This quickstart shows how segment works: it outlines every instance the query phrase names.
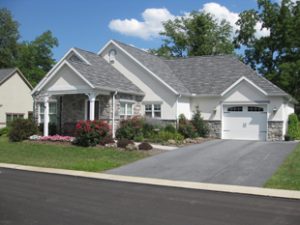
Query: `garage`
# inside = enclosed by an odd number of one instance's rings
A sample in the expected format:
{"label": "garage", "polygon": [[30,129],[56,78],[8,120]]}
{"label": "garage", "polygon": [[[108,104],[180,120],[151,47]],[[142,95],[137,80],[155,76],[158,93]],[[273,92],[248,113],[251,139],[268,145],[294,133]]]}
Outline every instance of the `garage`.
{"label": "garage", "polygon": [[250,140],[261,140],[265,141],[267,136],[267,105],[225,105],[223,108],[222,139]]}

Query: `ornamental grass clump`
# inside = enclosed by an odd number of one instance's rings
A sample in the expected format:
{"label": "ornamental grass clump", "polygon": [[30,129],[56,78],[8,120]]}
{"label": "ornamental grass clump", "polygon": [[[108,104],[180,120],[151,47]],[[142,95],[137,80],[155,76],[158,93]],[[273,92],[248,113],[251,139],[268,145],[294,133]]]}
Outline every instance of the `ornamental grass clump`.
{"label": "ornamental grass clump", "polygon": [[110,127],[110,126],[106,121],[100,120],[91,121],[87,120],[88,121],[80,121],[76,124],[74,144],[87,147],[90,146],[95,146],[100,143],[109,136],[111,136]]}

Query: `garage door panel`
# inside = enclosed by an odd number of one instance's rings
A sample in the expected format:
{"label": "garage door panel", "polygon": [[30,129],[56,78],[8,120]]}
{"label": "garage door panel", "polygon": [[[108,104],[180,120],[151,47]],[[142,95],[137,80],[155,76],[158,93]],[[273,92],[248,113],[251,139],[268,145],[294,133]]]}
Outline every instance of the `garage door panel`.
{"label": "garage door panel", "polygon": [[267,112],[253,112],[243,111],[241,112],[224,112],[223,117],[223,139],[230,139],[251,140],[266,140],[267,120]]}

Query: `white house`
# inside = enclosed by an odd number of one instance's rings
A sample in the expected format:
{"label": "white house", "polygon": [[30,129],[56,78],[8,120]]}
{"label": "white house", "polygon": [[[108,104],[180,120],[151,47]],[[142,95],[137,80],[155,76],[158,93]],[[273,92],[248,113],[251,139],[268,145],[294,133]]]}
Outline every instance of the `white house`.
{"label": "white house", "polygon": [[[51,70],[32,92],[35,102],[36,115],[39,123],[55,122],[63,133],[72,134],[76,121],[86,119],[104,119],[110,121],[114,133],[120,120],[135,115],[140,115],[168,122],[176,122],[179,115],[183,114],[190,119],[194,111],[198,108],[209,125],[210,129],[210,136],[225,139],[272,140],[282,140],[286,132],[288,115],[294,112],[294,99],[286,93],[266,79],[260,76],[248,66],[239,61],[236,57],[229,55],[196,57],[167,60],[150,54],[142,50],[112,39],[97,54],[76,48],[70,49],[66,54]],[[44,134],[48,135],[48,126],[44,126]]]}
{"label": "white house", "polygon": [[19,69],[15,68],[11,68],[9,69],[0,69],[0,128],[4,127],[10,122],[17,118],[27,118],[32,116],[33,110],[33,99],[31,95],[32,86],[26,79]]}

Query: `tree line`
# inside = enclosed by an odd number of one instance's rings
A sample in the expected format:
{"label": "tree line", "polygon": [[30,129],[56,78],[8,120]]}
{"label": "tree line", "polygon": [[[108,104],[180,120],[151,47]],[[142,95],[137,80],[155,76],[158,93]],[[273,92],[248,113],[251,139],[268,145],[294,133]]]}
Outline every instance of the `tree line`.
{"label": "tree line", "polygon": [[[233,34],[233,28],[226,20],[218,21],[211,14],[197,11],[191,13],[187,16],[178,17],[174,20],[170,20],[164,23],[164,29],[161,33],[162,39],[162,45],[156,49],[150,49],[149,52],[156,55],[169,58],[209,55],[228,54],[236,54],[235,50],[242,49],[244,53],[238,56],[244,63],[249,65],[261,75],[265,77],[277,85],[300,101],[300,1],[283,0],[279,3],[268,0],[257,0],[258,8],[244,11],[240,14],[237,23],[238,28]],[[52,51],[54,47],[58,47],[58,41],[49,30],[45,32],[32,41],[19,41],[20,35],[18,29],[18,23],[12,17],[11,13],[6,9],[0,9],[0,68],[18,66],[33,85],[36,85],[55,62]],[[262,25],[262,29],[265,29],[270,34],[260,37],[256,35],[256,28],[258,23]]]}

